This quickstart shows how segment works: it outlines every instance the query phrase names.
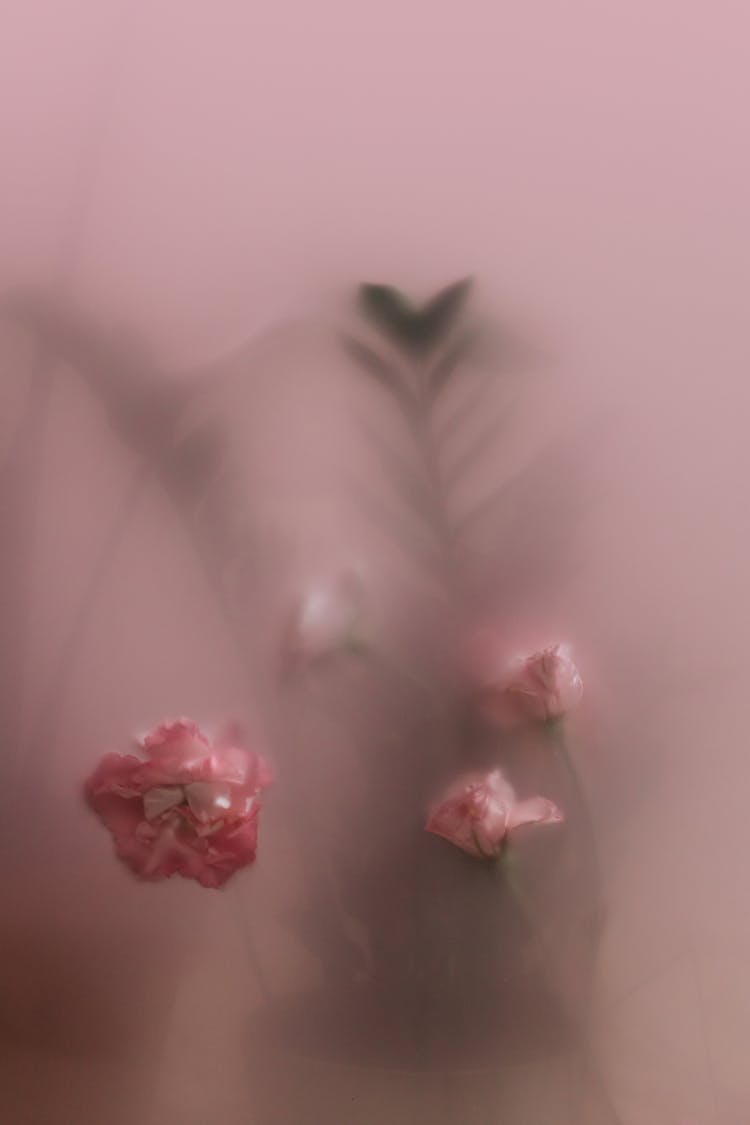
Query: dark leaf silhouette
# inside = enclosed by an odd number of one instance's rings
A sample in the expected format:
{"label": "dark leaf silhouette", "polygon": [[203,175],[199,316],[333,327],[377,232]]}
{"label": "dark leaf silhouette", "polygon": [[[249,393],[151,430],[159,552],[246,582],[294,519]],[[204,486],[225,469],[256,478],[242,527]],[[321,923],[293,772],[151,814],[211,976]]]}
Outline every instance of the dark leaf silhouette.
{"label": "dark leaf silhouette", "polygon": [[482,406],[488,390],[488,385],[486,381],[481,381],[469,392],[461,400],[445,420],[438,424],[436,428],[436,439],[439,445],[449,442],[463,427]]}
{"label": "dark leaf silhouette", "polygon": [[434,296],[417,317],[418,322],[417,337],[425,348],[445,338],[454,326],[463,310],[472,285],[471,278],[464,278],[450,285]]}
{"label": "dark leaf silhouette", "polygon": [[466,333],[450,346],[433,368],[430,375],[430,389],[434,398],[448,383],[461,362],[468,358],[476,342],[477,337],[474,330]]}
{"label": "dark leaf silhouette", "polygon": [[349,354],[369,373],[379,381],[391,389],[393,384],[399,381],[393,368],[365,343],[351,336],[343,335],[341,340]]}
{"label": "dark leaf silhouette", "polygon": [[428,351],[445,339],[457,320],[464,306],[472,281],[467,278],[452,284],[439,292],[421,309],[415,308],[402,292],[392,287],[378,284],[363,284],[360,288],[360,304],[366,315],[389,335],[394,342],[407,351],[416,352]]}
{"label": "dark leaf silhouette", "polygon": [[360,288],[360,303],[363,310],[372,321],[387,332],[396,342],[402,345],[409,343],[411,336],[411,325],[415,312],[408,300],[400,291],[392,287],[379,284],[363,283]]}
{"label": "dark leaf silhouette", "polygon": [[383,359],[365,343],[351,336],[343,335],[342,341],[346,351],[365,372],[396,398],[411,426],[417,412],[416,399],[397,370]]}
{"label": "dark leaf silhouette", "polygon": [[413,507],[414,511],[424,519],[430,511],[433,501],[428,481],[417,464],[410,464],[407,458],[373,426],[366,419],[359,419],[359,423],[372,449],[381,463],[385,472],[402,498]]}
{"label": "dark leaf silhouette", "polygon": [[512,411],[512,406],[504,410],[497,416],[491,418],[484,427],[463,452],[453,463],[445,475],[445,483],[448,488],[454,487],[466,473],[472,471],[486,454],[494,448],[507,428],[508,419]]}

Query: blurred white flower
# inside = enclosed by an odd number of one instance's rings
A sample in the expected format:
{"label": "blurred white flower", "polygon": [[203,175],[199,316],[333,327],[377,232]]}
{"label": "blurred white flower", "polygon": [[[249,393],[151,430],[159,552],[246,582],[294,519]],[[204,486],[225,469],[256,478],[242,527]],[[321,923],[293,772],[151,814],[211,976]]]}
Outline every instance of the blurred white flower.
{"label": "blurred white flower", "polygon": [[365,590],[361,571],[348,568],[331,581],[311,586],[303,595],[293,610],[285,642],[285,656],[295,665],[311,663],[348,648],[354,648],[361,639],[358,631],[362,617]]}

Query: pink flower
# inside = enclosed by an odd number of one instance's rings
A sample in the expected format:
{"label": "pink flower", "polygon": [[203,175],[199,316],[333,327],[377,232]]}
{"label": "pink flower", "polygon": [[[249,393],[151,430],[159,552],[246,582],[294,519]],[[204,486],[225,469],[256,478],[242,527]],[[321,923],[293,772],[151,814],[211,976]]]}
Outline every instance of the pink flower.
{"label": "pink flower", "polygon": [[523,825],[562,822],[563,815],[553,802],[541,796],[519,801],[513,788],[498,768],[490,772],[465,775],[450,786],[439,802],[433,807],[425,826],[426,830],[447,840],[473,857],[480,859],[498,857],[508,834]]}
{"label": "pink flower", "polygon": [[332,582],[311,587],[302,597],[293,612],[286,638],[285,655],[292,663],[301,664],[313,662],[355,644],[357,640],[356,631],[361,618],[364,590],[361,576],[357,571],[347,570]]}
{"label": "pink flower", "polygon": [[194,722],[184,719],[162,724],[146,735],[138,744],[145,757],[110,753],[105,755],[85,784],[86,799],[112,834],[118,856],[141,878],[156,880],[178,874],[213,888],[222,886],[236,870],[255,861],[258,831],[259,795],[273,780],[268,766],[260,755],[239,748],[226,738],[211,743]]}
{"label": "pink flower", "polygon": [[492,633],[484,632],[473,637],[469,647],[470,671],[481,709],[492,720],[500,724],[511,723],[524,719],[547,721],[562,717],[575,707],[582,697],[583,683],[568,645],[561,643],[554,644],[534,653],[508,661],[504,658],[499,641]]}

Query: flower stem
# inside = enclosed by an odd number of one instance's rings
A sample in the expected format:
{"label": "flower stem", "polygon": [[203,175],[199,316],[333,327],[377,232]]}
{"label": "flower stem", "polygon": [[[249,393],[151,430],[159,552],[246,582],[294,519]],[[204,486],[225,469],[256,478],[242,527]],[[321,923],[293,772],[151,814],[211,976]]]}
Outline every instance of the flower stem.
{"label": "flower stem", "polygon": [[594,919],[597,938],[603,921],[603,883],[595,830],[588,799],[572,761],[568,745],[563,721],[558,719],[545,723],[545,730],[555,758],[560,765],[572,792],[576,807],[576,814],[582,824],[586,837],[586,850],[592,894]]}
{"label": "flower stem", "polygon": [[441,469],[433,432],[432,399],[429,390],[428,374],[420,364],[415,364],[418,409],[415,414],[413,431],[418,453],[422,462],[431,500],[429,515],[435,535],[442,552],[444,586],[447,592],[458,602],[459,586],[451,524],[446,501]]}
{"label": "flower stem", "polygon": [[[542,967],[546,966],[550,960],[546,944],[535,923],[535,912],[521,879],[510,845],[506,843],[499,857],[494,863],[496,877],[502,878],[512,894],[522,916],[526,922],[539,955],[539,962]],[[615,1125],[623,1125],[622,1119],[612,1100],[598,1066],[592,1055],[589,1044],[589,1040],[584,1021],[566,1005],[566,1014],[574,1033],[581,1060],[604,1101]],[[553,987],[548,977],[547,984]]]}

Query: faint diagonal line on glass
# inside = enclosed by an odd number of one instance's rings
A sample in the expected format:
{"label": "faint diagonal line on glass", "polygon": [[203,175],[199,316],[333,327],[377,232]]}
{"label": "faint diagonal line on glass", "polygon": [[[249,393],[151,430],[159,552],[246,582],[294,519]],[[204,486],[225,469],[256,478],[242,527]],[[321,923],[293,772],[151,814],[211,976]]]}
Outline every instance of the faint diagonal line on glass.
{"label": "faint diagonal line on glass", "polygon": [[459,456],[446,469],[444,477],[445,485],[449,490],[455,487],[467,473],[471,472],[479,463],[484,455],[492,450],[496,442],[505,431],[513,409],[509,407],[487,423]]}
{"label": "faint diagonal line on glass", "polygon": [[517,489],[525,475],[525,470],[520,470],[510,476],[488,495],[471,508],[468,512],[459,517],[454,524],[452,531],[455,538],[459,538],[463,535],[470,532],[478,523],[492,518],[496,510],[501,508],[502,504],[511,505],[517,497]]}
{"label": "faint diagonal line on glass", "polygon": [[442,422],[438,420],[436,425],[435,438],[438,445],[443,446],[451,442],[475,413],[490,391],[490,385],[483,380],[469,392],[464,395],[460,403],[454,407],[447,417]]}
{"label": "faint diagonal line on glass", "polygon": [[602,1011],[609,1012],[630,1001],[640,991],[655,983],[658,979],[690,956],[690,948],[684,948],[672,955],[668,960],[661,962],[657,968],[632,984],[624,991],[609,1000],[607,1004],[603,1006]]}
{"label": "faint diagonal line on glass", "polygon": [[39,720],[30,737],[23,756],[22,766],[28,761],[36,762],[36,753],[46,744],[53,742],[69,685],[76,667],[78,657],[100,595],[129,525],[151,475],[150,465],[141,462],[134,471],[98,550],[88,580],[69,629],[63,641],[55,670],[39,708]]}
{"label": "faint diagonal line on glass", "polygon": [[343,334],[341,338],[344,349],[355,361],[361,370],[367,374],[396,401],[409,428],[413,427],[418,407],[414,394],[409,388],[403,372],[397,367],[384,360],[376,351],[359,339]]}
{"label": "faint diagonal line on glass", "polygon": [[413,510],[416,514],[429,523],[429,515],[432,498],[428,482],[420,465],[416,463],[409,464],[408,459],[391,443],[366,419],[359,419],[358,423],[385,472],[398,494]]}
{"label": "faint diagonal line on glass", "polygon": [[707,1019],[706,999],[703,984],[694,946],[691,946],[688,956],[691,963],[697,1003],[705,1064],[710,1086],[714,1112],[718,1117],[719,1105],[715,1066],[711,1044],[711,1039]]}
{"label": "faint diagonal line on glass", "polygon": [[435,574],[442,575],[444,564],[433,530],[428,523],[422,520],[416,522],[400,515],[384,500],[361,482],[357,482],[354,497],[361,511],[365,513],[371,523],[392,543],[396,545],[412,564],[419,564]]}
{"label": "faint diagonal line on glass", "polygon": [[[16,573],[6,576],[6,588],[13,588],[13,621],[7,623],[7,634],[12,637],[13,658],[5,663],[5,678],[8,697],[0,707],[3,736],[11,746],[19,743],[21,726],[19,720],[28,685],[24,682],[28,663],[28,622],[31,593],[31,561],[36,543],[39,498],[43,468],[41,452],[48,414],[55,357],[41,338],[35,342],[30,365],[30,387],[26,406],[7,461],[2,470],[4,478],[17,476],[19,464],[22,470],[22,486],[17,489],[17,516],[9,535],[5,529],[6,553],[12,544],[11,565],[16,564]],[[52,284],[58,288],[69,282],[81,256],[86,228],[102,169],[103,155],[123,72],[123,61],[127,54],[129,29],[125,17],[131,13],[127,0],[123,0],[116,10],[104,50],[100,52],[97,71],[98,86],[90,128],[84,138],[80,158],[75,167],[65,221],[52,268]]]}
{"label": "faint diagonal line on glass", "polygon": [[477,334],[472,330],[463,334],[458,340],[451,344],[440,358],[433,366],[428,377],[429,383],[428,392],[431,402],[434,402],[462,361],[469,356]]}

